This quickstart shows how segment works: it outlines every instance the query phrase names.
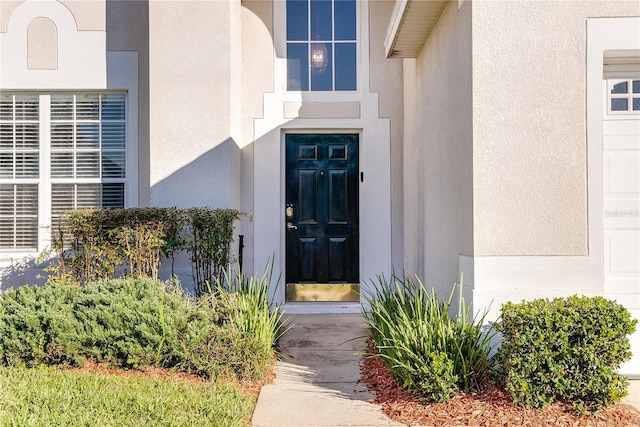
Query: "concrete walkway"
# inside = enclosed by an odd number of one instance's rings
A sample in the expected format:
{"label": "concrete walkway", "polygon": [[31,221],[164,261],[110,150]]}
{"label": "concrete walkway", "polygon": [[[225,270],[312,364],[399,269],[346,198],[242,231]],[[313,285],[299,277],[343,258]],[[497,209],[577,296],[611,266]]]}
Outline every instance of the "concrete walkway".
{"label": "concrete walkway", "polygon": [[373,397],[363,384],[358,383],[360,375],[360,364],[365,346],[365,337],[370,334],[360,314],[291,316],[291,321],[294,325],[280,341],[280,350],[284,356],[276,366],[276,378],[272,384],[265,385],[261,390],[252,420],[253,427],[354,426],[404,426],[392,421],[383,414],[379,406],[367,401]]}
{"label": "concrete walkway", "polygon": [[[262,388],[251,422],[254,427],[288,427],[365,426],[404,426],[391,420],[382,413],[379,406],[368,402],[372,397],[364,385],[359,383],[362,354],[365,348],[365,337],[369,335],[369,331],[360,315],[355,314],[341,315],[309,315],[289,316],[294,326],[280,341],[280,350],[283,356],[276,366],[276,379]],[[640,409],[640,381],[636,380],[631,382],[626,402]]]}

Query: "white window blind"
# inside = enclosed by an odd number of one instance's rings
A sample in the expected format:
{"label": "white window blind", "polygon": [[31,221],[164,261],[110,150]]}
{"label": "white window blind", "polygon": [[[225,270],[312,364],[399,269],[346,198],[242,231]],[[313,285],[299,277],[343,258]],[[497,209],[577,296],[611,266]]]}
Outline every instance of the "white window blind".
{"label": "white window blind", "polygon": [[[47,95],[1,93],[0,100],[0,251],[21,250],[35,251],[44,248],[38,248],[38,224],[39,212],[45,212],[44,218],[50,218],[51,224],[46,224],[46,229],[58,227],[61,212],[71,209],[105,207],[124,208],[126,172],[126,93],[52,93]],[[41,120],[50,124],[48,131],[41,134]],[[45,176],[39,176],[42,164],[50,172]],[[42,199],[50,199],[50,205],[44,206]],[[42,191],[50,192],[49,197],[42,197]]]}
{"label": "white window blind", "polygon": [[37,248],[38,236],[38,196],[40,153],[39,123],[40,119],[39,96],[29,94],[4,94],[0,95],[0,250],[28,250]]}
{"label": "white window blind", "polygon": [[78,95],[55,94],[51,98],[51,170],[52,178],[125,178],[125,103],[124,94],[90,94]]}
{"label": "white window blind", "polygon": [[51,215],[54,229],[58,226],[60,214],[65,210],[101,207],[119,208],[124,206],[124,189],[126,150],[126,122],[125,95],[121,93],[93,94],[55,94],[51,96],[51,196],[52,200]]}

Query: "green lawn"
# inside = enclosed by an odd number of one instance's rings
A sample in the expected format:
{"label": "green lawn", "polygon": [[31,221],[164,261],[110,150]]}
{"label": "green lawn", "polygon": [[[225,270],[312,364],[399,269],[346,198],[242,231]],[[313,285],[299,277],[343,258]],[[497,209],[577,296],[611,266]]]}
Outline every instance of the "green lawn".
{"label": "green lawn", "polygon": [[82,373],[42,366],[37,368],[12,368],[0,367],[0,426],[146,426],[247,426],[257,397],[244,393],[237,386],[166,380],[148,377],[124,377],[105,374]]}

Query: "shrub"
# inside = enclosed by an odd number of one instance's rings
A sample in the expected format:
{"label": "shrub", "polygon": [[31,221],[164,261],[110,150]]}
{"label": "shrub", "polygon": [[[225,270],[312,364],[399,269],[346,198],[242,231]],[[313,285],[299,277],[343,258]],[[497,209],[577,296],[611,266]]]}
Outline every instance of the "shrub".
{"label": "shrub", "polygon": [[71,355],[77,351],[77,343],[68,342],[65,337],[77,329],[78,323],[72,314],[73,300],[79,291],[79,287],[61,284],[56,284],[40,288],[36,287],[22,287],[15,290],[10,290],[0,295],[0,364],[13,366],[36,365],[42,363],[62,363],[74,359]]}
{"label": "shrub", "polygon": [[191,256],[194,285],[196,296],[200,296],[210,291],[211,287],[221,275],[223,269],[230,263],[229,246],[233,239],[233,224],[240,216],[238,210],[226,209],[191,208],[184,211],[185,217],[188,218],[185,242],[185,248]]}
{"label": "shrub", "polygon": [[92,282],[83,287],[61,284],[53,284],[42,287],[23,287],[3,293],[0,299],[0,364],[11,366],[32,366],[40,364],[67,364],[80,365],[86,358],[124,368],[168,367],[210,378],[225,376],[240,379],[256,379],[267,370],[274,355],[274,345],[277,334],[253,334],[254,331],[265,331],[279,325],[280,315],[276,307],[273,311],[259,312],[259,316],[246,315],[247,307],[265,307],[263,300],[257,301],[256,295],[244,293],[209,295],[197,300],[187,297],[178,289],[158,280],[129,278]]}
{"label": "shrub", "polygon": [[408,276],[398,277],[394,275],[390,284],[381,276],[371,295],[364,295],[371,310],[363,314],[371,330],[378,352],[394,374],[408,390],[421,393],[426,400],[439,402],[448,400],[458,389],[468,390],[477,389],[490,372],[491,365],[489,354],[491,350],[490,341],[494,334],[492,327],[483,332],[484,315],[469,319],[469,308],[464,301],[460,287],[458,315],[451,320],[449,314],[456,287],[455,284],[448,299],[438,299],[434,290],[428,291],[419,279],[414,280]]}
{"label": "shrub", "polygon": [[[52,252],[56,262],[46,269],[55,274],[49,276],[48,282],[84,284],[101,279],[110,279],[118,277],[157,278],[163,255],[170,260],[172,275],[176,252],[183,250],[189,253],[192,262],[196,296],[204,294],[219,275],[223,267],[230,262],[229,248],[233,235],[233,224],[241,214],[236,210],[228,209],[195,208],[187,209],[165,208],[130,208],[126,209],[88,209],[63,212],[53,233]],[[43,257],[51,255],[47,252]]]}
{"label": "shrub", "polygon": [[542,299],[517,304],[507,303],[502,306],[502,318],[499,329],[503,336],[502,346],[498,353],[505,387],[514,400],[527,406],[541,408],[556,400],[571,401],[575,409],[582,413],[593,412],[617,402],[626,395],[627,380],[616,372],[620,365],[631,357],[628,335],[634,332],[637,323],[625,308],[618,304],[600,297],[585,297],[573,296],[565,299],[557,298],[552,300]]}
{"label": "shrub", "polygon": [[[275,354],[275,344],[288,327],[278,306],[269,307],[268,294],[272,278],[271,273],[272,269],[268,266],[261,276],[248,276],[238,271],[234,271],[229,267],[223,270],[215,285],[215,293],[205,295],[199,299],[198,305],[217,305],[218,323],[223,327],[215,334],[208,332],[206,326],[197,328],[189,326],[179,341],[183,345],[173,354],[180,354],[178,365],[182,370],[206,376],[211,372],[224,370],[228,374],[239,378],[254,379],[263,378]],[[215,354],[215,357],[200,357],[201,354]]]}
{"label": "shrub", "polygon": [[178,338],[178,334],[189,322],[192,309],[189,304],[178,292],[168,292],[162,282],[150,279],[125,279],[121,280],[108,280],[93,282],[84,287],[74,300],[74,315],[80,325],[70,338],[81,344],[82,356],[121,367],[165,366],[169,350],[168,344]]}

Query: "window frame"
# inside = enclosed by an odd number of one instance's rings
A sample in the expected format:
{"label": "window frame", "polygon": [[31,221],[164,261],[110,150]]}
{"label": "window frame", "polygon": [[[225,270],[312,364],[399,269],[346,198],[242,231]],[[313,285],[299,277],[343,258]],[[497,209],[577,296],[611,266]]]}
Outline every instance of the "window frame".
{"label": "window frame", "polygon": [[[606,78],[606,93],[607,105],[606,114],[609,115],[621,116],[630,115],[636,116],[640,114],[640,110],[633,110],[633,99],[640,99],[640,93],[633,93],[633,81],[640,81],[637,75],[633,76],[631,75],[623,76],[619,74],[618,75],[611,73]],[[612,99],[627,99],[627,110],[612,110]],[[626,82],[627,84],[627,93],[612,93],[612,90],[615,85]]]}
{"label": "window frame", "polygon": [[[39,193],[41,187],[42,175],[42,166],[40,136],[42,130],[40,97],[36,94],[26,94],[37,101],[37,118],[19,118],[14,115],[17,106],[16,93],[11,92],[11,119],[0,118],[3,124],[9,124],[12,130],[11,135],[12,146],[10,150],[0,148],[0,152],[6,155],[8,152],[12,158],[11,167],[12,177],[2,177],[0,174],[0,185],[13,187],[12,191],[15,195],[17,186],[36,186],[36,194],[38,194],[38,200],[40,200]],[[34,149],[19,149],[15,143],[19,140],[15,137],[17,127],[21,125],[30,125],[37,128],[35,135],[37,140],[37,147]],[[36,176],[26,177],[17,177],[16,174],[18,168],[16,160],[19,154],[24,154],[26,153],[36,153],[37,167],[33,169]],[[14,228],[17,228],[18,219],[31,217],[36,219],[36,227],[39,227],[41,210],[39,203],[36,203],[36,210],[35,215],[20,215],[17,211],[17,204],[14,198],[11,216]],[[18,252],[26,250],[24,249],[16,249],[15,244],[18,240],[14,233],[13,243],[15,248],[8,249],[2,249],[2,251],[9,251]],[[36,229],[36,244],[39,244],[39,233]]]}
{"label": "window frame", "polygon": [[[0,255],[12,257],[35,256],[50,247],[51,239],[52,211],[52,186],[56,184],[100,184],[119,183],[123,184],[122,207],[131,207],[131,201],[135,199],[137,176],[133,162],[137,157],[134,152],[137,144],[132,139],[132,121],[130,95],[129,90],[88,90],[40,91],[2,90],[3,94],[15,95],[19,94],[36,95],[39,100],[39,175],[38,179],[30,178],[29,181],[38,185],[38,213],[37,248],[19,249],[0,249]],[[51,98],[55,94],[76,95],[97,94],[101,95],[120,94],[124,96],[124,141],[123,156],[124,164],[122,177],[102,177],[101,159],[98,165],[99,177],[83,177],[65,178],[53,177],[51,164],[52,158],[52,115]],[[0,178],[0,184],[21,184],[23,179]],[[102,158],[103,151],[101,146],[97,151],[99,160]],[[103,123],[103,118],[99,115],[96,123]],[[100,206],[104,204],[101,196]]]}
{"label": "window frame", "polygon": [[[363,66],[361,58],[361,20],[360,16],[361,12],[361,6],[360,1],[355,0],[355,40],[349,40],[335,39],[335,0],[331,0],[331,21],[332,29],[331,40],[320,39],[316,41],[311,35],[311,0],[307,0],[307,30],[308,36],[306,40],[289,40],[287,32],[287,1],[285,0],[282,7],[284,28],[282,29],[283,43],[284,71],[283,82],[283,92],[287,94],[311,94],[315,96],[319,94],[352,94],[359,93],[362,82],[362,75],[361,70]],[[304,90],[289,90],[288,52],[289,44],[307,45],[307,60],[310,61],[311,51],[311,46],[315,43],[323,43],[327,49],[331,52],[331,90],[312,90],[312,77],[313,73],[310,66],[308,67],[307,74],[308,82],[307,80],[308,89]],[[355,89],[341,90],[336,90],[336,82],[335,49],[336,44],[355,44]]]}

